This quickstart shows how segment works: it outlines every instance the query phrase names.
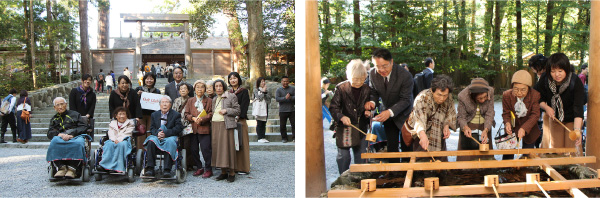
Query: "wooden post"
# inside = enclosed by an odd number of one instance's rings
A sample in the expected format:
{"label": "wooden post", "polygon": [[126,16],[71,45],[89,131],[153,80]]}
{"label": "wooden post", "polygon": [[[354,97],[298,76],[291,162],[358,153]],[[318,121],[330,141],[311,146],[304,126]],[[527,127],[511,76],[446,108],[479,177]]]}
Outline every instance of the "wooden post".
{"label": "wooden post", "polygon": [[185,65],[187,66],[188,74],[187,78],[190,79],[194,79],[194,73],[192,55],[190,43],[189,24],[188,20],[187,22],[186,20],[184,23],[184,36],[185,40],[184,44],[185,54]]}
{"label": "wooden post", "polygon": [[324,150],[324,142],[322,122],[322,118],[321,111],[322,106],[320,98],[320,65],[318,17],[318,1],[306,1],[306,50],[305,48],[306,56],[306,112],[315,112],[313,113],[306,113],[306,139],[305,143],[306,163],[306,197],[319,197],[321,193],[326,191],[325,161]]}
{"label": "wooden post", "polygon": [[[596,65],[600,59],[600,2],[596,1],[592,1],[591,4],[590,34],[589,65],[589,78],[588,82],[589,84],[588,117],[586,153],[587,156],[600,156],[600,144],[594,143],[600,141],[600,122],[594,122],[600,120],[600,71],[596,72],[595,69]],[[588,164],[586,165],[592,168],[596,169],[600,168],[600,159],[597,159],[596,163]]]}
{"label": "wooden post", "polygon": [[215,69],[215,59],[214,50],[211,50],[211,58],[212,72],[212,76],[214,76],[216,74]]}

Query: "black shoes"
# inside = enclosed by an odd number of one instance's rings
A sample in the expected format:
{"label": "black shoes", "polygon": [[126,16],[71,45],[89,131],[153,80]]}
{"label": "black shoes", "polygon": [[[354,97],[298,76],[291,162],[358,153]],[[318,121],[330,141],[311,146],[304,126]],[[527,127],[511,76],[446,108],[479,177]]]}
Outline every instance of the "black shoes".
{"label": "black shoes", "polygon": [[219,181],[224,179],[228,179],[228,175],[226,174],[220,174],[217,178],[216,176],[216,180]]}
{"label": "black shoes", "polygon": [[146,169],[144,175],[145,176],[155,176],[154,170],[153,169],[155,168],[151,167],[146,167]]}
{"label": "black shoes", "polygon": [[229,181],[230,183],[235,181],[235,174],[233,175],[229,175],[227,179],[228,183]]}
{"label": "black shoes", "polygon": [[163,178],[172,178],[173,177],[171,173],[171,170],[169,169],[165,169],[164,171]]}

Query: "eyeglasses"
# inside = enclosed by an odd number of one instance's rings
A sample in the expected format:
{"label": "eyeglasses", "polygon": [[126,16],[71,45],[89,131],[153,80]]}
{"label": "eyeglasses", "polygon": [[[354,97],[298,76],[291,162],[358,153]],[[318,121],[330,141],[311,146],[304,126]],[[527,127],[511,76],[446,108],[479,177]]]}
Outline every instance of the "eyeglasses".
{"label": "eyeglasses", "polygon": [[512,92],[518,93],[516,92],[525,93],[528,91],[528,88],[524,88],[520,89],[516,88],[511,89],[514,91]]}
{"label": "eyeglasses", "polygon": [[55,104],[55,106],[66,106],[66,103],[58,103],[60,104]]}

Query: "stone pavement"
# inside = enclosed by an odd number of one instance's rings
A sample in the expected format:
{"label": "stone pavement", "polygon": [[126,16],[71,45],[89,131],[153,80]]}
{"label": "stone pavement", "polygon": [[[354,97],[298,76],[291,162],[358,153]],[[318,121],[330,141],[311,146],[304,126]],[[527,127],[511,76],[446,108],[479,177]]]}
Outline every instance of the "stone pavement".
{"label": "stone pavement", "polygon": [[[230,197],[234,196],[253,197],[294,197],[295,161],[293,151],[259,151],[250,153],[252,172],[248,175],[237,175],[235,183],[229,183],[225,181],[214,181],[215,176],[207,179],[192,176],[189,172],[185,183],[177,184],[173,181],[160,181],[144,182],[136,176],[136,182],[128,183],[126,177],[110,177],[97,182],[92,177],[90,182],[82,182],[78,180],[69,181],[49,182],[47,178],[47,168],[48,164],[45,159],[47,149],[34,149],[0,148],[0,186],[2,186],[0,197],[91,197],[209,197]],[[218,169],[215,173],[219,173]]]}

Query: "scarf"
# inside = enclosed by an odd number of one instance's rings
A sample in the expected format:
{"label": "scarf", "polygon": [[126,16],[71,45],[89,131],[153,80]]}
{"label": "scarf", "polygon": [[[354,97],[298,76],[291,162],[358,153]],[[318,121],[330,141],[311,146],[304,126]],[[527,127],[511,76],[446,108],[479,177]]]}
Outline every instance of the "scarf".
{"label": "scarf", "polygon": [[182,96],[177,98],[173,104],[172,109],[180,113],[182,113],[186,103],[189,98],[189,96],[185,95],[187,96]]}
{"label": "scarf", "polygon": [[145,92],[154,93],[156,89],[155,87],[149,88],[147,86],[143,86],[143,92]]}
{"label": "scarf", "polygon": [[232,88],[230,91],[230,93],[233,93],[237,95],[239,93],[244,90],[246,89],[242,87],[238,87],[238,89],[236,90]]}
{"label": "scarf", "polygon": [[205,96],[203,94],[199,99],[198,97],[196,98],[197,100],[194,105],[197,109],[198,112],[202,112],[202,111],[204,108],[202,101],[203,100]]}
{"label": "scarf", "polygon": [[81,98],[81,102],[83,102],[84,106],[84,108],[87,108],[87,101],[86,97],[89,92],[91,91],[91,87],[90,87],[86,90],[83,89],[82,85],[78,87],[77,86],[77,91],[81,93],[82,94]]}
{"label": "scarf", "polygon": [[117,93],[119,96],[122,101],[123,99],[123,107],[126,107],[124,108],[129,109],[130,102],[128,98],[129,91],[126,92],[126,95],[124,95],[119,91],[121,90],[116,90],[115,93]]}
{"label": "scarf", "polygon": [[420,93],[415,100],[413,111],[406,122],[410,126],[412,126],[413,130],[409,132],[413,133],[413,137],[422,130],[424,130],[429,140],[429,151],[441,151],[443,138],[443,127],[448,124],[450,129],[455,129],[456,117],[456,110],[454,109],[453,100],[451,94],[449,97],[444,103],[440,104],[435,103],[431,89],[427,89],[426,91]]}
{"label": "scarf", "polygon": [[567,75],[568,76],[564,82],[559,86],[561,87],[557,87],[556,83],[550,76],[548,79],[549,83],[549,87],[553,95],[551,99],[551,106],[555,112],[558,117],[557,118],[562,122],[564,118],[564,114],[563,105],[562,99],[560,95],[561,94],[568,88],[571,81],[571,79],[572,75],[570,71]]}
{"label": "scarf", "polygon": [[525,117],[527,114],[527,110],[526,106],[523,101],[525,99],[523,98],[518,98],[517,96],[517,102],[516,102],[514,107],[516,115],[519,118]]}

